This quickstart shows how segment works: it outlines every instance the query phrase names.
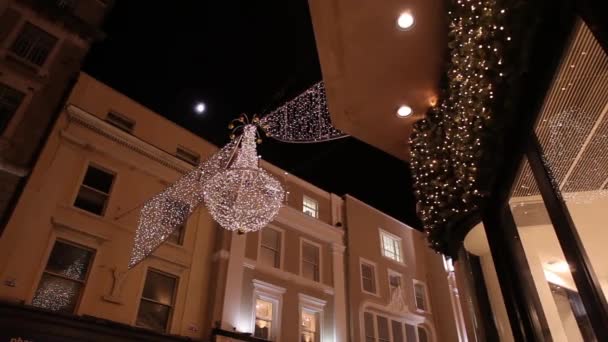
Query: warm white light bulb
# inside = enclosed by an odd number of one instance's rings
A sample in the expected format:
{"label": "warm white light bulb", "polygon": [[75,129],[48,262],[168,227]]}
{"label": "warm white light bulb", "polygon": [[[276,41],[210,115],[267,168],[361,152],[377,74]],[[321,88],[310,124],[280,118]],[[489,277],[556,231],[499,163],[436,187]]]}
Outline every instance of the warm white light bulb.
{"label": "warm white light bulb", "polygon": [[196,113],[201,114],[205,111],[206,107],[204,103],[200,102],[196,104],[194,108]]}
{"label": "warm white light bulb", "polygon": [[412,108],[411,107],[406,105],[403,105],[399,107],[397,111],[397,116],[400,117],[405,117],[410,116],[413,112]]}
{"label": "warm white light bulb", "polygon": [[397,24],[399,28],[404,30],[408,29],[412,27],[414,23],[414,19],[413,15],[409,12],[404,12],[398,17],[397,22]]}

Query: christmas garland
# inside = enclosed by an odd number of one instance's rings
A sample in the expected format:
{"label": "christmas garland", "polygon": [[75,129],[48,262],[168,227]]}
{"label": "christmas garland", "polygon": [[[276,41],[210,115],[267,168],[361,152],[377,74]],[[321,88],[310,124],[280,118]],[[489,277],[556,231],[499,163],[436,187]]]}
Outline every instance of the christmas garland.
{"label": "christmas garland", "polygon": [[505,84],[507,70],[505,57],[512,41],[507,24],[511,12],[506,0],[475,1],[455,0],[450,5],[449,15],[448,58],[445,74],[442,81],[439,100],[436,106],[429,109],[425,118],[415,123],[410,140],[411,148],[411,165],[418,212],[424,226],[424,230],[431,247],[437,251],[446,253],[447,242],[444,236],[443,228],[476,210],[487,193],[486,180],[480,171],[485,164],[483,151],[490,144],[491,132],[495,131],[494,108],[501,95],[501,86]]}

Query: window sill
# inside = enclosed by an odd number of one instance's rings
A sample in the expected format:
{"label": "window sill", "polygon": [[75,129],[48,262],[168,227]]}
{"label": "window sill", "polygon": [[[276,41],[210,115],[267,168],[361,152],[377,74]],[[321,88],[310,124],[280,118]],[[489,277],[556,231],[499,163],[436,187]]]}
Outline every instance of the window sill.
{"label": "window sill", "polygon": [[407,264],[403,261],[398,261],[389,257],[382,255],[383,258],[393,263],[402,267],[407,267]]}

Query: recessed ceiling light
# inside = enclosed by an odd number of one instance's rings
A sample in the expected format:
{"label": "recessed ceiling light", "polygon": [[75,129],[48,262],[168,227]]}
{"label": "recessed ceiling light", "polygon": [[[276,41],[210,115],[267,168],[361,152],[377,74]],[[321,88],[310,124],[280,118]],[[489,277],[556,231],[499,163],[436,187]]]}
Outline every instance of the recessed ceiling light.
{"label": "recessed ceiling light", "polygon": [[404,12],[399,15],[399,16],[397,20],[397,24],[400,29],[405,30],[406,30],[412,27],[414,23],[414,19],[413,15],[409,12]]}
{"label": "recessed ceiling light", "polygon": [[413,112],[412,108],[411,107],[406,105],[403,105],[399,107],[397,111],[397,116],[400,117],[406,117],[410,116]]}
{"label": "recessed ceiling light", "polygon": [[206,107],[204,103],[203,102],[199,102],[195,105],[194,109],[196,113],[201,114],[206,110]]}

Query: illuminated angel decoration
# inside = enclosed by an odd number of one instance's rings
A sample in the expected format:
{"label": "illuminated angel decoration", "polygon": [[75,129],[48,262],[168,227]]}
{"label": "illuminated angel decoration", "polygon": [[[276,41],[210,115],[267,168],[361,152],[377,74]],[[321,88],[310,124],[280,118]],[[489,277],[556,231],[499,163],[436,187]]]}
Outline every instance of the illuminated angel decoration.
{"label": "illuminated angel decoration", "polygon": [[267,136],[283,142],[300,143],[318,143],[348,137],[331,125],[323,82],[319,82],[295,98],[260,119],[255,115],[250,123],[246,115],[242,115],[229,126],[233,130],[232,141],[166,189],[149,200],[142,207],[128,268],[132,268],[149,255],[165,241],[175,229],[185,223],[194,210],[204,203],[214,219],[223,228],[241,233],[256,231],[264,227],[275,218],[284,201],[285,193],[280,181],[259,167],[256,143],[260,143],[259,135],[261,130]]}

